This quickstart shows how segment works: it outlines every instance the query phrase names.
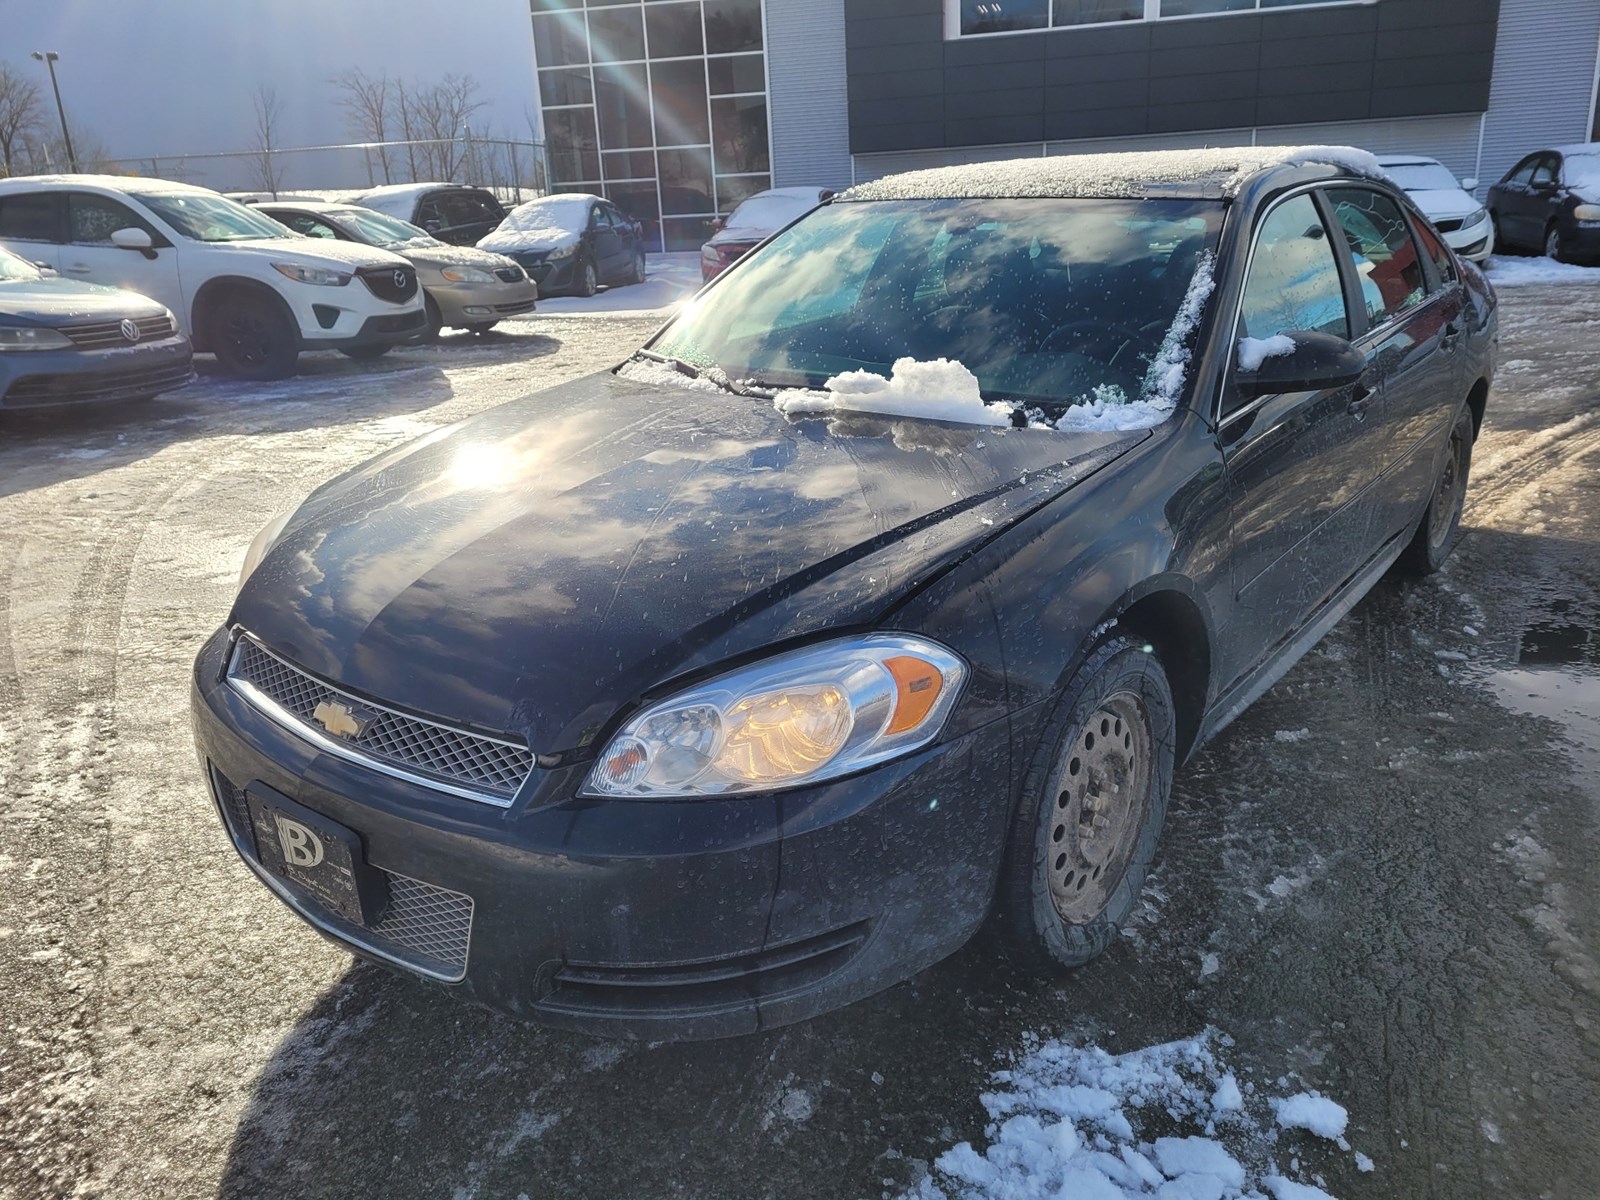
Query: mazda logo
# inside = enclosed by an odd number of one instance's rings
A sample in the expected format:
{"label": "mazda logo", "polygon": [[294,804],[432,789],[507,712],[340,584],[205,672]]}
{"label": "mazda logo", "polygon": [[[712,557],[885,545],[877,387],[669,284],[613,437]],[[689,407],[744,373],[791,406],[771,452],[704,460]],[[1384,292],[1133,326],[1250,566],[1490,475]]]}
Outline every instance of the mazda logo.
{"label": "mazda logo", "polygon": [[123,319],[120,323],[120,331],[125,340],[130,343],[135,343],[141,338],[141,332],[137,322],[132,319]]}
{"label": "mazda logo", "polygon": [[409,277],[406,271],[397,269],[393,273],[393,281],[396,288],[403,291],[407,286]]}

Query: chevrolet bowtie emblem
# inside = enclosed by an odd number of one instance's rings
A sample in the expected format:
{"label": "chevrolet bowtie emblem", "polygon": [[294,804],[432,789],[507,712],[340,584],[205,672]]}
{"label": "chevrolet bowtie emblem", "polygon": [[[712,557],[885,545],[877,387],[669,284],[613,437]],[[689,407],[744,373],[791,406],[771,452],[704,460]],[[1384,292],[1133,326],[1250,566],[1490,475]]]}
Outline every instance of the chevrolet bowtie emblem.
{"label": "chevrolet bowtie emblem", "polygon": [[317,705],[312,716],[328,733],[340,738],[351,739],[359,737],[373,721],[372,715],[357,712],[347,705],[333,701],[324,700]]}

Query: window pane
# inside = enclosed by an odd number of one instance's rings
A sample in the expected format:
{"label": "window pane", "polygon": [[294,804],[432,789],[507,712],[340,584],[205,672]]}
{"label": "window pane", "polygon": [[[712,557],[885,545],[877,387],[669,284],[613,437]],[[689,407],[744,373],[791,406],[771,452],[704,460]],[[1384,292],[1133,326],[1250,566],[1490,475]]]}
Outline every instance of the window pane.
{"label": "window pane", "polygon": [[541,101],[544,105],[551,106],[579,104],[589,104],[593,102],[590,72],[585,68],[561,70],[540,70],[539,75]]}
{"label": "window pane", "polygon": [[1388,198],[1366,189],[1339,189],[1328,192],[1355,260],[1369,319],[1374,326],[1384,323],[1425,298],[1425,283],[1418,252],[1400,208]]}
{"label": "window pane", "polygon": [[620,149],[651,146],[651,134],[649,105],[646,89],[646,69],[643,64],[598,66],[594,67],[594,82],[599,120],[600,142],[605,149]]}
{"label": "window pane", "polygon": [[961,0],[961,34],[987,33],[1021,29],[1044,28],[1049,22],[1049,0]]}
{"label": "window pane", "polygon": [[658,155],[662,209],[664,214],[714,213],[714,208],[710,149],[661,150]]}
{"label": "window pane", "polygon": [[712,236],[711,219],[707,217],[667,218],[663,223],[665,251],[691,251],[699,249]]}
{"label": "window pane", "polygon": [[644,226],[647,250],[657,252],[661,250],[657,188],[654,182],[606,184],[604,195],[626,214]]}
{"label": "window pane", "polygon": [[68,197],[69,242],[84,244],[110,244],[112,232],[126,228],[148,229],[148,224],[125,206],[111,199],[90,194],[71,193]]}
{"label": "window pane", "polygon": [[1303,195],[1288,200],[1273,210],[1260,227],[1251,273],[1244,292],[1238,336],[1265,339],[1287,331],[1315,331],[1349,337],[1349,329],[1340,275],[1332,246],[1314,201]]}
{"label": "window pane", "polygon": [[656,144],[660,146],[709,144],[710,135],[705,76],[705,59],[696,59],[651,64],[651,90],[655,108]]}
{"label": "window pane", "polygon": [[588,44],[583,12],[537,14],[532,17],[536,60],[539,67],[552,67],[585,64],[588,60]]}
{"label": "window pane", "polygon": [[54,196],[46,194],[28,195],[24,194],[0,198],[0,237],[34,241],[51,241],[56,236]]}
{"label": "window pane", "polygon": [[1160,15],[1165,17],[1252,10],[1257,7],[1255,0],[1161,0]]}
{"label": "window pane", "polygon": [[1143,0],[1055,0],[1053,20],[1054,25],[1059,26],[1142,19],[1144,12]]}
{"label": "window pane", "polygon": [[653,179],[655,175],[655,158],[653,152],[646,150],[638,151],[606,152],[602,154],[605,175],[607,179]]}
{"label": "window pane", "polygon": [[706,50],[712,54],[762,50],[763,46],[761,9],[761,0],[705,0]]}
{"label": "window pane", "polygon": [[765,97],[743,97],[735,99],[716,99],[711,102],[715,167],[718,173],[737,174],[769,171],[767,104]]}
{"label": "window pane", "polygon": [[531,0],[530,9],[536,13],[582,8],[582,0]]}
{"label": "window pane", "polygon": [[716,182],[718,213],[725,216],[750,196],[770,188],[770,177],[765,174],[739,177],[719,177]]}
{"label": "window pane", "polygon": [[766,87],[763,54],[750,54],[733,57],[709,59],[707,65],[710,91],[712,95],[753,92],[764,92]]}
{"label": "window pane", "polygon": [[701,7],[699,3],[653,4],[646,13],[649,43],[649,54],[652,59],[678,57],[701,54],[704,50],[701,23]]}
{"label": "window pane", "polygon": [[600,174],[596,140],[594,108],[585,107],[548,111],[544,114],[548,156],[554,179],[560,183],[592,178]]}
{"label": "window pane", "polygon": [[636,7],[591,10],[589,14],[589,35],[595,62],[610,62],[640,60],[645,57],[642,11]]}
{"label": "window pane", "polygon": [[1422,246],[1424,253],[1433,261],[1442,287],[1454,282],[1457,278],[1455,264],[1443,242],[1424,224],[1417,222],[1414,226],[1414,230]]}

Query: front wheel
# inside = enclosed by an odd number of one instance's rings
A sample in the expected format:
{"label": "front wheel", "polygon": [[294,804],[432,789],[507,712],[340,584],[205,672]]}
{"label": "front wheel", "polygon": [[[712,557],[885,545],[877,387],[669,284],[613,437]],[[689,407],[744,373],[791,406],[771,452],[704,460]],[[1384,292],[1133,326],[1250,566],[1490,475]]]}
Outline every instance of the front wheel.
{"label": "front wheel", "polygon": [[235,295],[222,299],[212,314],[208,324],[210,346],[220,366],[229,374],[252,381],[271,381],[285,378],[293,373],[299,352],[298,331],[288,317],[266,298],[250,295]]}
{"label": "front wheel", "polygon": [[1554,261],[1564,263],[1570,260],[1566,249],[1565,242],[1557,225],[1553,224],[1547,230],[1544,247],[1546,257]]}
{"label": "front wheel", "polygon": [[1475,430],[1471,412],[1464,408],[1458,416],[1451,434],[1448,454],[1418,528],[1404,555],[1405,568],[1410,574],[1421,577],[1433,574],[1440,570],[1452,551],[1459,536],[1461,516],[1468,483]]}
{"label": "front wheel", "polygon": [[392,343],[376,343],[341,348],[340,352],[351,359],[358,361],[373,361],[387,354],[392,347]]}
{"label": "front wheel", "polygon": [[1039,974],[1056,974],[1089,962],[1109,946],[1132,911],[1151,865],[1170,796],[1176,734],[1173,698],[1163,667],[1141,642],[1117,635],[1096,647],[1063,692],[1024,785],[1002,864],[995,918],[1002,947],[1020,965]]}
{"label": "front wheel", "polygon": [[576,281],[574,286],[575,294],[581,297],[592,297],[598,290],[599,283],[596,268],[592,260],[586,259],[578,265]]}

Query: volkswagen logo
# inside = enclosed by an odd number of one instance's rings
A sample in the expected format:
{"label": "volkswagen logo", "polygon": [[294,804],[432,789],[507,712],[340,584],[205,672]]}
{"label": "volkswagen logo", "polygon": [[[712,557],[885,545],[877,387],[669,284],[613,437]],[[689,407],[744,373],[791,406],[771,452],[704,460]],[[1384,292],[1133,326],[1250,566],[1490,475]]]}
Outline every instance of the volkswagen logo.
{"label": "volkswagen logo", "polygon": [[405,290],[408,284],[409,276],[407,272],[400,269],[396,269],[392,276],[395,287],[399,290]]}
{"label": "volkswagen logo", "polygon": [[120,323],[120,331],[125,340],[130,343],[134,343],[140,340],[141,332],[138,323],[132,319],[123,319]]}

